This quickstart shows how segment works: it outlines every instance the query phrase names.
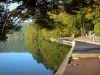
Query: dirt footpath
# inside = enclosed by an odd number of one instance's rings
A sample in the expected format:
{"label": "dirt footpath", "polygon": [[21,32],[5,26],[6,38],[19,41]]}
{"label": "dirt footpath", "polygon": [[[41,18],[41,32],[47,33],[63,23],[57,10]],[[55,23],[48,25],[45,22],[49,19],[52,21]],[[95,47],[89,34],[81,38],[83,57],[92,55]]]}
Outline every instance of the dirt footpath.
{"label": "dirt footpath", "polygon": [[64,75],[100,75],[100,59],[96,57],[95,58],[91,57],[92,58],[81,58],[78,60],[72,60],[72,61],[67,67],[64,73]]}

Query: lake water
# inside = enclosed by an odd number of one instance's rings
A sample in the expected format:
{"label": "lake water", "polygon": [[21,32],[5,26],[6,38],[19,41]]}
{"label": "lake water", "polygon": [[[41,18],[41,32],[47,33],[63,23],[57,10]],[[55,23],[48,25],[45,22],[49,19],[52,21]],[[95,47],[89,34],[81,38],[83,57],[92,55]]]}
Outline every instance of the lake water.
{"label": "lake water", "polygon": [[57,70],[65,57],[68,52],[70,48],[70,47],[65,45],[59,44],[58,44],[54,42],[47,41],[43,39],[37,39],[35,38],[31,39],[27,39],[24,34],[26,26],[23,26],[22,31],[18,32],[16,32],[13,34],[8,35],[8,40],[5,42],[0,42],[0,75],[54,75]]}

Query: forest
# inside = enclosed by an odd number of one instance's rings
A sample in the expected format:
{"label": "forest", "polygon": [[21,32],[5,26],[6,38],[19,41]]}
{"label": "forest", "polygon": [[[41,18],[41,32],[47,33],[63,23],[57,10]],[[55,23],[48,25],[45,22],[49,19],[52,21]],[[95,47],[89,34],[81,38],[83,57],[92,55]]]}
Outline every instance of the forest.
{"label": "forest", "polygon": [[[5,35],[13,33],[15,31],[19,31],[21,29],[20,22],[31,19],[32,21],[33,22],[29,23],[29,30],[36,31],[38,35],[38,32],[41,32],[41,34],[43,37],[50,38],[52,37],[55,38],[61,37],[70,36],[73,34],[76,36],[84,36],[90,32],[88,31],[92,31],[96,36],[100,36],[100,0],[0,0],[0,40],[6,40],[7,38],[7,36]],[[6,7],[12,3],[17,3],[20,5],[16,7],[16,8],[11,11]]]}

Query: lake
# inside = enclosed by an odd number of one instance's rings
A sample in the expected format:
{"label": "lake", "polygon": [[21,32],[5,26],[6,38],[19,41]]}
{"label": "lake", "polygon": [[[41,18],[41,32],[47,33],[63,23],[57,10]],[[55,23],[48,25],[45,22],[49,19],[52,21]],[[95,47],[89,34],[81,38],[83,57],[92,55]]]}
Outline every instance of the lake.
{"label": "lake", "polygon": [[52,42],[48,40],[44,40],[46,39],[39,37],[41,38],[26,38],[25,33],[24,34],[26,27],[27,29],[27,25],[23,25],[25,26],[22,26],[22,30],[18,32],[14,32],[13,34],[9,34],[8,36],[8,40],[5,42],[0,42],[0,75],[54,75],[57,70],[62,62],[69,51],[70,50],[70,46],[59,44],[55,43],[57,42]]}

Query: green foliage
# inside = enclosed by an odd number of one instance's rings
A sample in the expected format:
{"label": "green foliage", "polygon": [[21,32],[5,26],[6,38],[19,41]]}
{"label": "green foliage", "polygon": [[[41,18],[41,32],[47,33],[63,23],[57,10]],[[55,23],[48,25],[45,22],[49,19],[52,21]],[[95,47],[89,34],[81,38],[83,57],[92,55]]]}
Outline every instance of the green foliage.
{"label": "green foliage", "polygon": [[[20,19],[25,20],[30,18],[35,19],[35,24],[38,25],[34,27],[41,31],[42,31],[43,34],[40,34],[43,36],[47,34],[49,31],[50,36],[55,37],[65,36],[69,36],[73,34],[78,35],[80,35],[80,30],[82,34],[84,34],[88,33],[89,30],[93,30],[94,26],[92,22],[92,18],[93,20],[95,15],[95,18],[100,17],[100,15],[98,11],[100,10],[100,8],[98,6],[100,3],[100,1],[98,0],[66,0],[68,1],[64,0],[60,0],[62,1],[56,0],[40,0],[42,1],[34,0],[14,0],[9,2],[5,2],[3,1],[7,1],[5,0],[1,0],[4,2],[5,4],[13,2],[17,2],[19,3],[21,2],[22,4],[18,6],[15,10],[12,11],[13,15],[13,17],[20,17]],[[74,19],[76,14],[77,18],[73,21],[73,17]],[[26,11],[23,13],[21,12]],[[43,29],[45,28],[46,30]],[[17,14],[14,14],[15,13]],[[75,21],[77,22],[74,22]]]}
{"label": "green foliage", "polygon": [[[7,8],[5,8],[3,4],[0,4],[0,41],[6,41],[7,40],[7,36],[6,36],[8,33],[12,33],[13,31],[19,31],[21,29],[21,26],[16,24],[18,24],[18,21],[17,20],[18,18],[17,17],[15,18],[15,17],[13,17],[15,15],[10,11]],[[17,19],[16,19],[17,18]],[[17,21],[17,22],[16,21]]]}
{"label": "green foliage", "polygon": [[98,25],[97,23],[94,27],[94,33],[98,36],[100,36],[100,22]]}
{"label": "green foliage", "polygon": [[[80,34],[78,33],[79,31],[75,26],[75,22],[73,25],[73,20],[74,16],[64,12],[60,12],[59,14],[53,14],[49,12],[48,15],[49,13],[50,19],[51,17],[54,21],[55,22],[54,26],[55,24],[55,28],[56,29],[52,30],[52,36],[56,37],[65,36],[70,36],[70,35],[75,33],[75,35]],[[75,32],[73,32],[74,29]]]}
{"label": "green foliage", "polygon": [[71,31],[71,34],[75,34],[73,35],[78,36],[81,34],[80,30],[75,27],[73,27]]}
{"label": "green foliage", "polygon": [[95,25],[94,28],[94,33],[98,36],[100,36],[100,18],[97,18],[99,19],[93,20],[93,21]]}
{"label": "green foliage", "polygon": [[[76,25],[76,23],[73,23],[73,19],[75,17],[71,15],[66,13],[62,12],[58,14],[53,14],[49,12],[48,11],[49,18],[53,20],[52,26],[54,26],[54,29],[50,30],[43,28],[42,28],[35,22],[31,23],[33,24],[31,25],[29,25],[28,29],[29,31],[33,28],[33,32],[35,29],[36,32],[34,33],[40,34],[41,37],[49,38],[53,37],[51,38],[56,38],[65,36],[69,36],[73,34],[78,35],[80,34],[79,29],[77,29],[75,25]],[[32,26],[33,27],[29,27],[31,26]]]}

